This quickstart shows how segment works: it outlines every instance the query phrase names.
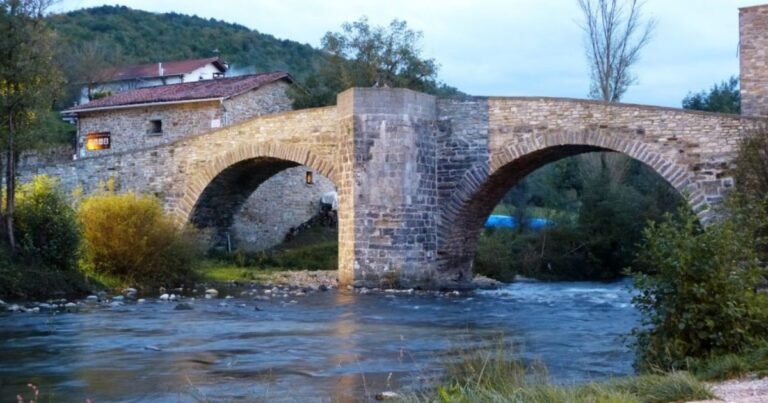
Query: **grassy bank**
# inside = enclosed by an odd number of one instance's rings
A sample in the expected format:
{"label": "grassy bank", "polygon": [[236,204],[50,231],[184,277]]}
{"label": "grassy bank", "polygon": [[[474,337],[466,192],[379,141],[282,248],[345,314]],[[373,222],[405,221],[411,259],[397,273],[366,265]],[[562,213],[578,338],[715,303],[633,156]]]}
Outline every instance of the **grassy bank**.
{"label": "grassy bank", "polygon": [[694,401],[714,398],[706,382],[713,382],[750,376],[768,376],[768,342],[738,354],[732,354],[690,361],[687,371],[639,375],[613,379],[601,382],[567,385],[553,383],[549,377],[545,366],[539,362],[526,363],[516,358],[509,348],[503,345],[494,349],[455,353],[458,359],[446,364],[446,373],[441,385],[417,394],[405,396],[403,400],[409,402],[524,402],[528,403],[587,402],[629,402],[652,403]]}
{"label": "grassy bank", "polygon": [[534,403],[579,402],[598,402],[611,403],[640,402],[645,403],[686,401],[708,399],[713,397],[707,386],[689,372],[677,372],[659,375],[646,375],[613,379],[605,382],[564,385],[553,383],[549,377],[545,367],[539,363],[526,363],[514,357],[504,348],[490,351],[478,351],[460,354],[460,360],[447,364],[446,375],[443,385],[419,394],[408,395],[402,400],[410,402],[526,402]]}
{"label": "grassy bank", "polygon": [[231,281],[269,281],[276,272],[296,270],[336,270],[338,266],[338,233],[336,229],[322,226],[314,226],[299,233],[296,237],[269,250],[257,252],[247,252],[240,250],[236,250],[232,253],[211,256],[201,262],[195,270],[198,279],[202,281],[224,282]]}
{"label": "grassy bank", "polygon": [[699,360],[692,360],[689,365],[690,371],[699,379],[705,381],[719,381],[738,378],[753,375],[759,377],[763,377],[768,376],[768,339],[757,346],[737,354],[730,354],[719,356],[715,356]]}
{"label": "grassy bank", "polygon": [[229,261],[224,260],[206,259],[199,264],[196,269],[197,277],[199,281],[208,282],[230,282],[234,281],[241,282],[248,282],[252,281],[263,282],[269,281],[274,273],[283,270],[279,268],[268,268],[249,266],[244,267]]}

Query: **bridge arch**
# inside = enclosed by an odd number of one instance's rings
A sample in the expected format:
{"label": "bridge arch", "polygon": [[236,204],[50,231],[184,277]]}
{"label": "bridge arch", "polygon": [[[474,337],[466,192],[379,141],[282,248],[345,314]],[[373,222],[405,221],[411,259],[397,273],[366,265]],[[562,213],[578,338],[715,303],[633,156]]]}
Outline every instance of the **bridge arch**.
{"label": "bridge arch", "polygon": [[181,225],[190,224],[198,228],[208,228],[222,230],[230,227],[235,214],[259,185],[283,170],[298,166],[305,166],[317,174],[321,175],[336,183],[335,173],[332,164],[305,147],[278,143],[261,143],[257,144],[246,144],[200,163],[200,167],[189,167],[196,172],[185,181],[184,192],[175,210],[176,219]]}
{"label": "bridge arch", "polygon": [[490,152],[487,165],[474,167],[465,174],[441,212],[438,255],[440,260],[439,267],[450,272],[449,276],[458,282],[471,277],[478,239],[485,220],[509,189],[535,170],[563,158],[590,152],[619,152],[648,166],[682,195],[703,222],[711,218],[712,211],[702,188],[695,180],[695,173],[656,150],[648,144],[628,138],[621,133],[607,129],[596,128],[544,136],[534,136],[521,140],[512,138]]}

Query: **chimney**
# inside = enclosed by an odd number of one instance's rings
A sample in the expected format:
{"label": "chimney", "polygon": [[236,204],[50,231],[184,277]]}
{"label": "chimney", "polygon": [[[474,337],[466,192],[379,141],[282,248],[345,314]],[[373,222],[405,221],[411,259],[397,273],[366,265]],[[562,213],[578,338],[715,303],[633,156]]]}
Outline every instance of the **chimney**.
{"label": "chimney", "polygon": [[160,77],[164,76],[164,71],[163,67],[162,62],[159,62],[158,65],[158,74]]}
{"label": "chimney", "polygon": [[739,40],[741,113],[745,116],[768,116],[768,5],[759,5],[739,9]]}

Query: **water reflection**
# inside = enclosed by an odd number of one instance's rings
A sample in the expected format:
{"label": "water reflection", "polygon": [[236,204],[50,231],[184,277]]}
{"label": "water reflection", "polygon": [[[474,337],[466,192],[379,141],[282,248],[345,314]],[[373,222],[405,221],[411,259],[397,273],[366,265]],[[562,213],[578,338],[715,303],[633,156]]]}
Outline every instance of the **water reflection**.
{"label": "water reflection", "polygon": [[[358,362],[358,357],[351,352],[357,351],[357,346],[353,337],[357,332],[356,319],[350,308],[355,299],[355,295],[349,292],[342,291],[335,294],[335,305],[344,310],[337,320],[332,323],[334,337],[340,341],[335,353],[330,358],[328,364],[328,368],[343,367],[348,367]],[[334,399],[341,403],[354,402],[358,401],[360,383],[364,380],[363,374],[345,373],[339,375],[331,393]]]}

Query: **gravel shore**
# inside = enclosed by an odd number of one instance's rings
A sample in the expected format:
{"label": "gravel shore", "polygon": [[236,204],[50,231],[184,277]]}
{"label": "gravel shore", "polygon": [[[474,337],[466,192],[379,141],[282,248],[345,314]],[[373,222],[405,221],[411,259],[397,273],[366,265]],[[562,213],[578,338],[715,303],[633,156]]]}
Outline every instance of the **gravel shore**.
{"label": "gravel shore", "polygon": [[739,403],[763,403],[768,402],[768,378],[756,379],[746,378],[726,381],[718,383],[711,384],[713,394],[717,396],[719,400],[711,400],[692,402],[689,403],[714,403],[718,402]]}
{"label": "gravel shore", "polygon": [[[285,286],[295,288],[316,288],[323,285],[329,288],[338,288],[338,271],[334,270],[330,271],[304,271],[289,271],[277,272],[273,274],[270,280],[265,283],[265,285],[274,285]],[[503,286],[503,284],[497,281],[481,275],[476,275],[473,281],[473,286],[482,289],[491,289]]]}

